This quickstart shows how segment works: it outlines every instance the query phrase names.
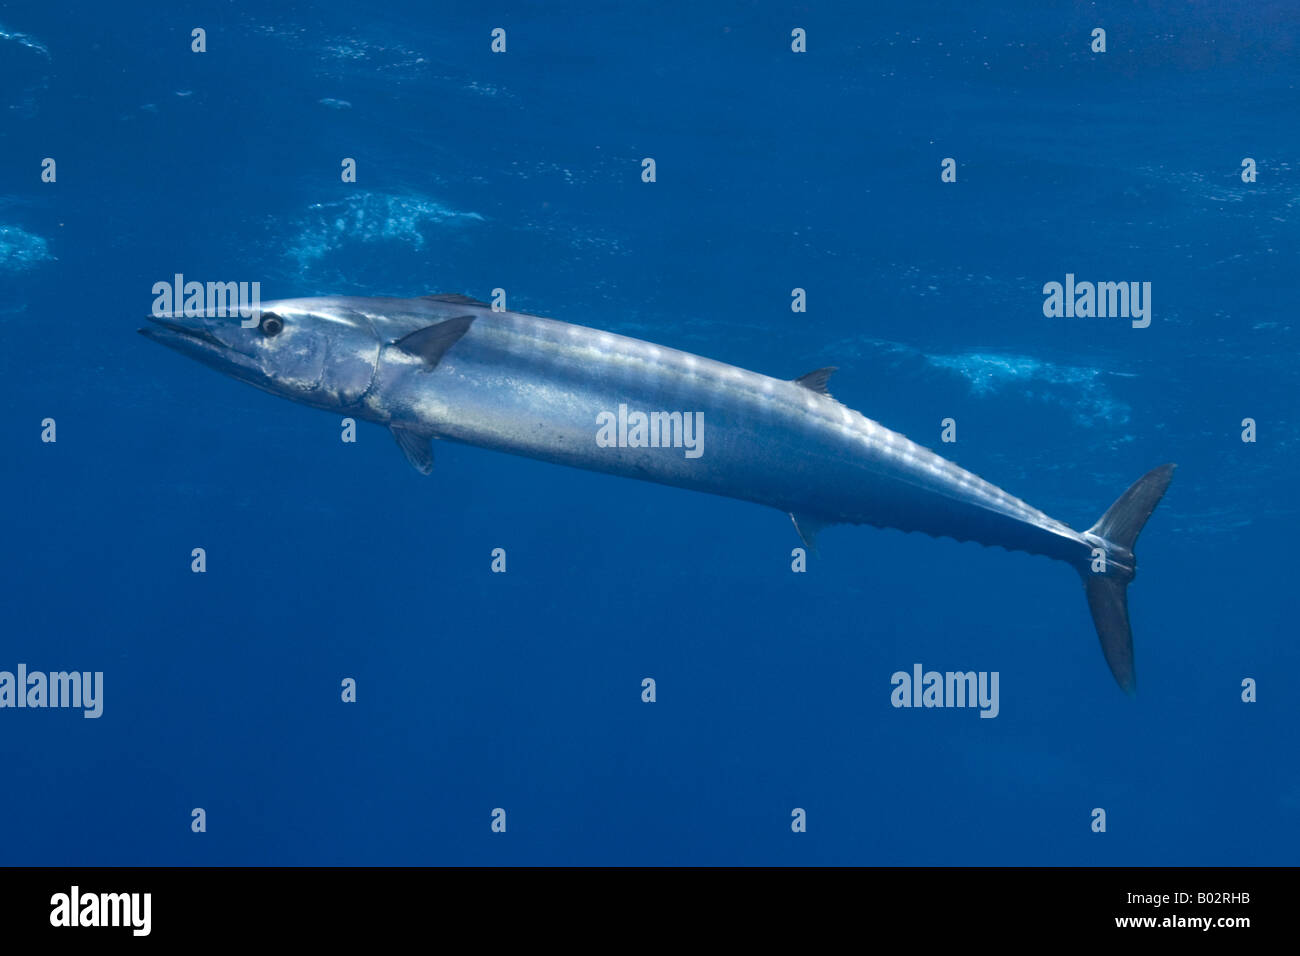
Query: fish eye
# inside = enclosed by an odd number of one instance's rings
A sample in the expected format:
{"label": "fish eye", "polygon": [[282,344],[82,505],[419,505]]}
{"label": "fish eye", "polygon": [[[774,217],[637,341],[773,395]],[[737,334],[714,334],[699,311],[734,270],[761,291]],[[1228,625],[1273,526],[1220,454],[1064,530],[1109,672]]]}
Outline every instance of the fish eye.
{"label": "fish eye", "polygon": [[273,313],[265,313],[262,317],[259,327],[262,333],[268,337],[273,337],[278,334],[282,330],[284,323],[282,319],[277,315]]}

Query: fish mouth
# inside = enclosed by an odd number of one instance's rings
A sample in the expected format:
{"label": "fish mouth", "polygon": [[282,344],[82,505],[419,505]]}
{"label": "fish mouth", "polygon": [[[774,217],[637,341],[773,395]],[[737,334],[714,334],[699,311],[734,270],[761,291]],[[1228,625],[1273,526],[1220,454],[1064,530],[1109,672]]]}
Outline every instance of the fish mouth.
{"label": "fish mouth", "polygon": [[157,327],[142,327],[137,329],[138,333],[153,341],[175,347],[184,344],[186,340],[195,343],[201,342],[215,349],[226,350],[227,346],[210,332],[196,324],[187,325],[181,318],[165,315],[148,315],[146,319]]}
{"label": "fish mouth", "polygon": [[243,353],[237,346],[227,342],[213,329],[213,321],[201,316],[192,317],[173,313],[162,313],[145,317],[150,325],[136,329],[138,333],[151,341],[161,344],[207,366],[237,378],[257,384],[263,373],[254,357]]}

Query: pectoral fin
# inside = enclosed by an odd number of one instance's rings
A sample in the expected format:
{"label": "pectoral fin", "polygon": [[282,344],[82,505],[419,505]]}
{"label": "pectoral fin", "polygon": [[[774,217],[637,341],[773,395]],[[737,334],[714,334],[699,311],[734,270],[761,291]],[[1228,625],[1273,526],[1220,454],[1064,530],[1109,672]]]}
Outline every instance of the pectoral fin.
{"label": "pectoral fin", "polygon": [[435,368],[443,356],[468,330],[475,317],[467,315],[451,318],[408,334],[396,342],[396,347],[425,361],[428,372]]}
{"label": "pectoral fin", "polygon": [[390,430],[408,462],[419,472],[424,475],[431,474],[434,464],[434,460],[431,439],[416,432],[395,426],[391,426]]}

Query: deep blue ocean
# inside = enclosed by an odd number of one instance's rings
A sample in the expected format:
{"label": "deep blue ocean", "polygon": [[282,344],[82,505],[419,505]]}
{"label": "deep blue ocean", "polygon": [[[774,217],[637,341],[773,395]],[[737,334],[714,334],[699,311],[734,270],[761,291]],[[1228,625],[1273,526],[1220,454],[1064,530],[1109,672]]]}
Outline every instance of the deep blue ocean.
{"label": "deep blue ocean", "polygon": [[[0,708],[0,864],[369,864],[1295,864],[1300,840],[1296,538],[1300,23],[1294,3],[666,4],[198,3],[79,5],[0,2],[0,348],[4,610],[0,670],[103,672],[101,717],[55,708]],[[790,570],[796,531],[776,509],[439,442],[433,475],[417,475],[382,427],[361,423],[355,444],[340,441],[340,417],[274,398],[138,337],[157,283],[174,277],[261,282],[262,297],[508,292],[510,308],[633,336],[787,379],[833,364],[835,397],[1077,528],[1087,528],[1136,477],[1169,460],[1178,476],[1144,532],[1130,602],[1140,690],[1129,700],[1108,673],[1076,574],[1045,558],[866,527],[826,528],[804,574]],[[917,665],[1000,674],[1000,710],[893,708],[891,675]],[[1149,327],[1118,318],[1044,316],[1044,284],[1082,280],[1151,282]],[[492,549],[507,549],[508,572],[491,572]]]}

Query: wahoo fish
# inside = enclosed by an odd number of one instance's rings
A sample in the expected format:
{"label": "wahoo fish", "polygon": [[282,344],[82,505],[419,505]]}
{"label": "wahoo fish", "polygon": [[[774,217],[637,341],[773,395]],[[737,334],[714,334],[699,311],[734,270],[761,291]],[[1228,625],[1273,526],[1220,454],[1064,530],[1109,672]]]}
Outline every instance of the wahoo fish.
{"label": "wahoo fish", "polygon": [[774,378],[674,349],[553,319],[506,311],[454,293],[416,298],[318,297],[267,302],[249,319],[169,312],[153,315],[141,334],[242,381],[295,402],[387,426],[409,463],[426,476],[433,471],[433,439],[450,440],[550,462],[750,501],[787,512],[805,546],[814,551],[817,531],[830,524],[867,524],[1043,555],[1070,565],[1079,572],[1105,658],[1118,685],[1131,696],[1137,688],[1126,589],[1136,574],[1135,540],[1171,482],[1175,465],[1163,464],[1141,477],[1086,531],[1077,531],[947,460],[837,402],[827,388],[833,368],[821,368],[792,380]]}

